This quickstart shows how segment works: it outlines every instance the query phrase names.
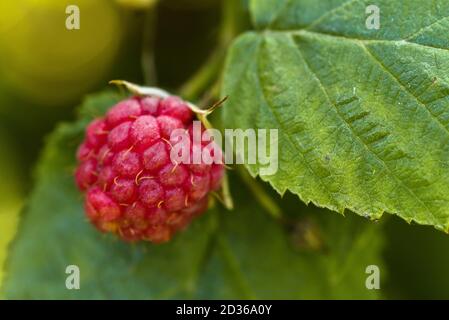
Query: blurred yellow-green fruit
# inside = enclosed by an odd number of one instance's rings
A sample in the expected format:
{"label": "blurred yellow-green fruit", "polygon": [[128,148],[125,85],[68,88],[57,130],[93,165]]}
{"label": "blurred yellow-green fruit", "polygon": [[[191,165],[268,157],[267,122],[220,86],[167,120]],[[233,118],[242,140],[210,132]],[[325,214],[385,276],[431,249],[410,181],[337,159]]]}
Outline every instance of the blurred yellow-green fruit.
{"label": "blurred yellow-green fruit", "polygon": [[20,172],[21,167],[20,167],[15,150],[11,144],[11,137],[7,137],[4,132],[0,130],[0,170],[1,174],[0,187],[0,288],[4,275],[3,270],[8,251],[8,247],[14,236],[17,230],[19,218],[19,212],[23,201],[22,186],[22,176]]}
{"label": "blurred yellow-green fruit", "polygon": [[[71,101],[84,93],[92,87],[102,81],[112,64],[120,46],[121,36],[121,23],[120,14],[114,1],[106,0],[17,0],[15,1],[0,1],[0,70],[5,82],[21,95],[25,95],[38,104],[56,105]],[[74,18],[74,11],[65,11],[69,5],[76,5],[79,10],[79,29],[67,29],[65,20]]]}

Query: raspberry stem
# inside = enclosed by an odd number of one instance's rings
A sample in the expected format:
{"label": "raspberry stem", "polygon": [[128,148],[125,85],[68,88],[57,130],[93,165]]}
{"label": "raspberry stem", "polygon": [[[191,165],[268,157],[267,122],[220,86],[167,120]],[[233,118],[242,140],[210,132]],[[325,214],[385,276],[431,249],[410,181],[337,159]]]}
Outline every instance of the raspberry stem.
{"label": "raspberry stem", "polygon": [[156,15],[157,6],[157,2],[156,4],[147,9],[143,21],[142,44],[141,60],[142,70],[143,75],[146,85],[151,85],[157,83],[157,75],[154,56],[154,44],[156,31],[157,13]]}
{"label": "raspberry stem", "polygon": [[274,219],[278,220],[282,220],[283,218],[282,210],[281,209],[276,202],[260,185],[246,170],[246,169],[241,166],[238,167],[238,172],[240,176],[243,181],[248,187],[255,197],[259,203]]}
{"label": "raspberry stem", "polygon": [[189,100],[194,100],[199,99],[200,95],[208,89],[216,80],[220,76],[226,55],[227,49],[235,37],[240,34],[243,29],[243,22],[241,21],[242,13],[241,0],[221,0],[221,9],[222,14],[221,19],[220,32],[218,38],[218,43],[216,47],[205,62],[193,76],[183,85],[179,91],[181,96],[182,96]]}

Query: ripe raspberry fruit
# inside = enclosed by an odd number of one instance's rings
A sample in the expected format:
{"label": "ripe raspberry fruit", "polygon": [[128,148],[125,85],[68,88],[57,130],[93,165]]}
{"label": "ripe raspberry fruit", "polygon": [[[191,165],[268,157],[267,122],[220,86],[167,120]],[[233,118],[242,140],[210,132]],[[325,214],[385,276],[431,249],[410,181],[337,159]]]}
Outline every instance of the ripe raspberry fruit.
{"label": "ripe raspberry fruit", "polygon": [[[77,157],[79,164],[75,174],[75,180],[80,190],[86,192],[85,201],[85,209],[87,217],[101,232],[113,232],[126,241],[136,241],[143,240],[158,243],[169,241],[176,232],[186,227],[192,219],[204,212],[208,205],[208,195],[210,191],[216,190],[220,187],[224,169],[222,164],[187,164],[171,162],[170,151],[173,146],[169,136],[174,129],[184,129],[192,142],[192,126],[194,115],[186,103],[176,97],[161,99],[154,97],[134,97],[119,103],[110,109],[104,118],[96,119],[87,126],[85,139],[78,148]],[[193,150],[194,144],[190,143],[188,147]]]}

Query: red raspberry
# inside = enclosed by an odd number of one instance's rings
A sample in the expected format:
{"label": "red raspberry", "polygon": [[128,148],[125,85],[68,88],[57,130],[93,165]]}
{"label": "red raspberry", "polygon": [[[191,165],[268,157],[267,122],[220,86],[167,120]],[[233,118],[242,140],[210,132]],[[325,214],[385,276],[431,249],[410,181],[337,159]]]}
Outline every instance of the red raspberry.
{"label": "red raspberry", "polygon": [[[86,191],[85,208],[89,220],[102,232],[113,232],[126,241],[136,241],[143,240],[159,243],[168,241],[178,231],[186,227],[193,218],[204,212],[207,208],[209,192],[220,188],[224,169],[222,164],[186,164],[171,162],[170,151],[173,146],[170,137],[172,130],[182,128],[191,138],[186,140],[192,141],[192,125],[194,117],[192,112],[185,102],[175,96],[162,99],[154,97],[134,97],[117,104],[108,111],[105,118],[96,119],[86,128],[86,138],[78,149],[77,156],[79,165],[75,174],[75,180],[80,190]],[[191,155],[193,151],[193,143],[189,144]]]}

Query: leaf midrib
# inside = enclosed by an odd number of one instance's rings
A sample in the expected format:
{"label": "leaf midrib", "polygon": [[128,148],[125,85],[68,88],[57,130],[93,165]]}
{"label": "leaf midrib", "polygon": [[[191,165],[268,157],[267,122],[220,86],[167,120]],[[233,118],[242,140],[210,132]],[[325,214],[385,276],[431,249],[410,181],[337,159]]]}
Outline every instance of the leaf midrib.
{"label": "leaf midrib", "polygon": [[326,37],[341,40],[356,42],[360,42],[365,44],[374,43],[380,43],[414,45],[422,47],[436,49],[445,51],[449,51],[449,48],[436,46],[409,41],[410,38],[400,39],[370,39],[353,37],[349,37],[344,35],[332,33],[328,33],[321,31],[315,31],[309,30],[305,28],[299,29],[282,29],[278,30],[274,29],[267,29],[259,31],[260,34],[270,35],[271,34],[281,34],[298,35],[302,35],[312,37]]}
{"label": "leaf midrib", "polygon": [[[352,42],[361,47],[370,59],[374,61],[397,83],[406,94],[410,96],[422,107],[426,110],[428,114],[448,136],[449,138],[449,130],[444,123],[441,122],[437,116],[433,114],[431,110],[426,106],[428,105],[416,96],[388,69],[387,69],[385,65],[369,51],[365,44],[374,43],[388,43],[407,44],[443,50],[449,52],[449,48],[440,48],[416,43],[403,40],[370,40],[346,37],[339,35],[335,35],[301,29],[302,30],[288,31],[278,31],[266,30],[261,34],[268,36],[271,34],[281,34],[290,36],[297,35],[308,37],[326,37]],[[438,99],[445,98],[443,97]]]}

